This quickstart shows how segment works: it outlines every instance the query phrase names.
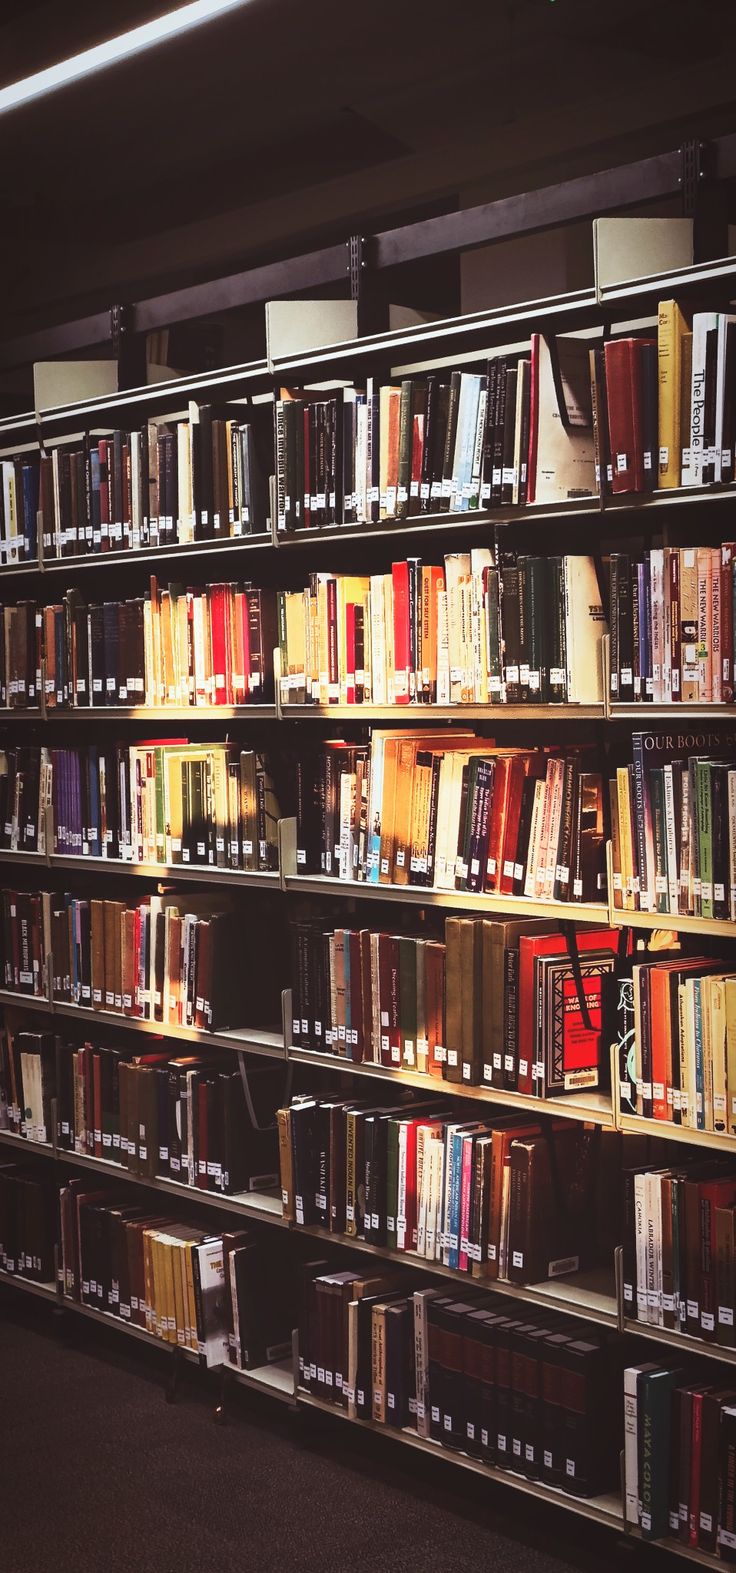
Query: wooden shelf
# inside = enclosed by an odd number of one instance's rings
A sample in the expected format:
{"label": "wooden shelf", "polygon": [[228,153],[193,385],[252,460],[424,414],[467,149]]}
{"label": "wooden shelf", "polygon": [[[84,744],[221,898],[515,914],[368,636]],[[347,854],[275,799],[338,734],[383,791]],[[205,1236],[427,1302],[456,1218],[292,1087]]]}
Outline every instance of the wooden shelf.
{"label": "wooden shelf", "polygon": [[229,1361],[223,1363],[221,1370],[235,1381],[247,1387],[264,1393],[271,1397],[294,1406],[296,1405],[296,1393],[292,1360],[275,1361],[266,1365],[248,1370],[243,1370]]}
{"label": "wooden shelf", "polygon": [[46,1013],[51,1013],[53,1009],[52,1003],[47,996],[29,995],[6,989],[0,989],[0,1005],[4,1004],[21,1008],[27,1008]]}
{"label": "wooden shelf", "polygon": [[620,1531],[623,1527],[623,1515],[621,1498],[613,1494],[591,1498],[577,1497],[539,1481],[530,1480],[520,1474],[491,1466],[459,1450],[445,1448],[432,1439],[420,1437],[410,1428],[397,1428],[349,1416],[346,1410],[320,1399],[302,1388],[297,1388],[297,1403],[333,1416],[352,1425],[368,1430],[418,1450],[428,1455],[469,1470],[501,1485],[507,1485],[525,1494],[566,1509],[580,1516],[604,1523]]}
{"label": "wooden shelf", "polygon": [[50,707],[42,718],[50,722],[70,722],[85,720],[160,722],[203,721],[209,723],[220,721],[277,719],[277,709],[275,703],[251,703],[242,705],[198,706],[83,706],[64,708]]}
{"label": "wooden shelf", "polygon": [[490,1292],[557,1311],[565,1311],[584,1319],[615,1328],[618,1324],[617,1305],[612,1270],[598,1269],[572,1274],[535,1285],[518,1285],[499,1280],[475,1279],[470,1275],[410,1252],[393,1250],[387,1247],[374,1245],[360,1238],[334,1233],[318,1225],[294,1225],[295,1232],[329,1241],[334,1245],[361,1252],[459,1283],[477,1284]]}
{"label": "wooden shelf", "polygon": [[678,1125],[670,1121],[649,1119],[619,1112],[617,1118],[618,1128],[625,1133],[651,1135],[674,1141],[683,1145],[692,1145],[736,1153],[736,1135],[702,1130]]}
{"label": "wooden shelf", "polygon": [[398,901],[404,904],[471,910],[478,913],[550,918],[571,922],[608,925],[608,908],[602,903],[564,903],[549,901],[536,901],[520,897],[438,890],[421,887],[371,883],[366,881],[344,880],[321,875],[285,874],[283,887],[288,891],[317,895],[342,895],[388,901]]}
{"label": "wooden shelf", "polygon": [[181,1198],[187,1198],[194,1206],[206,1205],[216,1210],[231,1212],[243,1218],[289,1227],[287,1221],[283,1218],[281,1198],[278,1192],[246,1192],[229,1195],[202,1189],[162,1176],[149,1177],[140,1175],[113,1161],[74,1151],[55,1147],[50,1143],[37,1143],[9,1131],[0,1131],[0,1146],[23,1152],[27,1155],[50,1159],[67,1167],[88,1170],[107,1176],[113,1181],[124,1181]]}
{"label": "wooden shelf", "polygon": [[657,722],[670,723],[690,722],[705,723],[723,719],[736,722],[736,704],[701,704],[687,705],[679,703],[656,705],[645,703],[627,705],[611,702],[608,708],[608,720],[613,721],[645,723]]}
{"label": "wooden shelf", "polygon": [[59,1297],[55,1284],[44,1284],[29,1280],[18,1274],[12,1274],[0,1269],[0,1285],[6,1285],[14,1287],[49,1302],[58,1303]]}
{"label": "wooden shelf", "polygon": [[247,1053],[284,1060],[285,1054],[283,1031],[243,1027],[214,1032],[181,1025],[155,1022],[110,1011],[96,1010],[72,1002],[52,1000],[39,996],[27,996],[0,989],[0,1003],[76,1019],[87,1024],[92,1023],[193,1045]]}
{"label": "wooden shelf", "polygon": [[427,705],[416,703],[408,705],[336,704],[325,705],[288,703],[282,701],[280,708],[281,718],[292,720],[346,720],[372,722],[395,721],[400,724],[429,721],[436,723],[444,719],[462,721],[505,721],[538,723],[542,721],[585,721],[605,719],[604,703],[587,705],[531,705],[483,704]]}
{"label": "wooden shelf", "polygon": [[627,911],[612,906],[610,913],[611,924],[618,927],[628,927],[650,931],[657,929],[697,935],[704,937],[725,937],[736,941],[736,923],[731,920],[714,920],[691,916],[644,912]]}
{"label": "wooden shelf", "polygon": [[551,1114],[612,1129],[615,1124],[610,1095],[596,1092],[574,1094],[567,1097],[539,1098],[484,1085],[478,1086],[452,1082],[403,1069],[393,1069],[365,1061],[355,1062],[339,1055],[322,1054],[289,1046],[286,1057],[293,1063],[414,1087],[443,1098],[448,1095],[506,1108],[527,1110],[539,1115]]}
{"label": "wooden shelf", "polygon": [[736,1348],[730,1348],[675,1330],[641,1322],[632,1318],[624,1318],[624,1330],[644,1339],[650,1339],[667,1345],[674,1350],[680,1350],[700,1356],[705,1356],[729,1364],[736,1365]]}
{"label": "wooden shelf", "polygon": [[246,888],[255,886],[279,890],[281,882],[278,871],[259,873],[205,865],[137,863],[119,859],[75,856],[55,853],[49,856],[48,865],[51,869],[92,871],[143,879],[174,880],[189,883],[224,884]]}

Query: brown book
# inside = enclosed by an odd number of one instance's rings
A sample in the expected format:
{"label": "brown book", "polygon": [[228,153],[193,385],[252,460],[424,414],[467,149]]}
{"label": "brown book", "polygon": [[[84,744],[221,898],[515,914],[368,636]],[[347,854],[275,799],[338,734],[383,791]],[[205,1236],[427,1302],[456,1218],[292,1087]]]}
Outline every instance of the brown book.
{"label": "brown book", "polygon": [[462,1082],[463,1020],[462,985],[462,924],[468,920],[457,918],[447,918],[445,924],[446,972],[445,1028],[446,1032],[444,1078],[449,1082]]}
{"label": "brown book", "polygon": [[104,934],[105,980],[104,1006],[106,1010],[122,1010],[121,963],[121,915],[124,908],[124,903],[109,900],[104,902]]}
{"label": "brown book", "polygon": [[478,1085],[482,1078],[482,1037],[481,1033],[482,985],[482,925],[476,918],[461,919],[460,952],[461,969],[460,976],[462,1024],[461,1035],[461,1080],[470,1085]]}
{"label": "brown book", "polygon": [[446,1033],[445,1024],[445,1000],[446,946],[438,941],[425,941],[424,946],[425,1015],[427,1043],[427,1064],[429,1075],[440,1079],[443,1075]]}
{"label": "brown book", "polygon": [[143,1015],[143,1006],[137,1002],[136,931],[136,910],[124,908],[119,915],[120,933],[119,963],[117,952],[114,961],[116,975],[115,1008],[132,1017]]}
{"label": "brown book", "polygon": [[128,1110],[129,1080],[131,1072],[131,1068],[127,1062],[120,1060],[118,1064],[117,1072],[118,1082],[118,1128],[120,1140],[119,1145],[119,1161],[122,1167],[129,1168],[130,1164],[128,1149]]}
{"label": "brown book", "polygon": [[276,1114],[278,1133],[280,1180],[282,1203],[282,1212],[285,1219],[294,1222],[296,1216],[294,1194],[292,1145],[291,1134],[291,1110],[287,1107],[277,1110]]}
{"label": "brown book", "polygon": [[136,1066],[137,1090],[138,1166],[138,1173],[149,1178],[155,1177],[158,1171],[158,1131],[156,1070],[151,1066]]}
{"label": "brown book", "polygon": [[98,899],[91,899],[90,906],[91,947],[91,986],[92,1008],[101,1010],[105,1008],[105,902]]}
{"label": "brown book", "polygon": [[716,1341],[725,1347],[736,1348],[736,1210],[732,1207],[716,1207],[714,1211],[715,1224],[716,1276]]}
{"label": "brown book", "polygon": [[181,916],[172,909],[166,912],[167,932],[166,982],[167,988],[167,996],[164,1003],[164,1021],[170,1024],[177,1025],[181,1024]]}

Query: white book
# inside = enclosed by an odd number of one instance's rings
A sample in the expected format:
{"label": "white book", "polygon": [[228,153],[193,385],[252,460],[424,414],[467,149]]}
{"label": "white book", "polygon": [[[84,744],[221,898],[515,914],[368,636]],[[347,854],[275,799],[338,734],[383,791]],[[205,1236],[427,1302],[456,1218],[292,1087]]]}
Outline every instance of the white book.
{"label": "white book", "polygon": [[204,1356],[206,1367],[220,1366],[228,1357],[228,1341],[225,1323],[225,1281],[223,1244],[221,1239],[211,1239],[195,1245],[199,1271],[201,1318],[201,1325],[197,1329],[199,1354]]}
{"label": "white book", "polygon": [[536,895],[537,879],[537,869],[539,865],[542,832],[543,828],[546,797],[546,782],[540,779],[535,783],[529,841],[529,853],[525,878],[524,895],[533,899]]}
{"label": "white book", "polygon": [[436,701],[438,705],[444,705],[450,702],[449,624],[448,603],[448,597],[445,589],[437,593],[437,692]]}
{"label": "white book", "polygon": [[705,311],[693,313],[690,433],[690,448],[683,453],[681,481],[683,486],[697,486],[702,484],[703,464],[706,456],[704,441],[706,375],[706,352],[708,331],[718,330],[718,312]]}
{"label": "white book", "polygon": [[638,1470],[639,1447],[638,1428],[638,1377],[659,1367],[656,1362],[647,1362],[637,1366],[627,1367],[624,1371],[624,1482],[625,1518],[627,1523],[638,1525],[640,1521],[640,1500]]}
{"label": "white book", "polygon": [[663,668],[664,652],[664,550],[653,548],[650,552],[651,614],[652,697],[655,704],[664,702]]}
{"label": "white book", "polygon": [[673,772],[673,764],[668,764],[663,769],[665,825],[668,893],[668,909],[670,913],[678,913],[679,881],[677,835]]}
{"label": "white book", "polygon": [[565,631],[567,658],[567,702],[573,704],[603,703],[602,643],[609,630],[603,607],[593,557],[569,554],[564,559]]}
{"label": "white book", "polygon": [[476,443],[478,408],[482,376],[463,372],[460,377],[460,386],[452,477],[452,488],[450,500],[450,511],[468,511],[472,488],[472,475],[474,452]]}
{"label": "white book", "polygon": [[648,1322],[647,1269],[646,1233],[647,1214],[646,1205],[646,1174],[636,1174],[634,1178],[635,1251],[636,1269],[636,1316],[638,1321]]}

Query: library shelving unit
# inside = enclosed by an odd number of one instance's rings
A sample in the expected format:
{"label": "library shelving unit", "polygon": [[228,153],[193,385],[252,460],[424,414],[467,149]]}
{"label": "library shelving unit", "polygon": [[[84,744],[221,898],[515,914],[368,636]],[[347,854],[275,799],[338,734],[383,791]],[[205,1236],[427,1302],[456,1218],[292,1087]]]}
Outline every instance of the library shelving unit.
{"label": "library shelving unit", "polygon": [[[188,399],[237,399],[246,409],[272,401],[278,383],[326,386],[370,373],[410,376],[415,370],[478,364],[489,350],[525,340],[531,331],[566,332],[654,316],[661,294],[721,298],[736,287],[735,257],[601,291],[592,289],[325,346],[296,356],[269,359],[0,420],[0,454],[34,449],[40,432],[46,445],[157,416],[185,417]],[[307,552],[321,563],[334,551],[351,562],[410,544],[494,541],[499,548],[565,542],[571,552],[625,539],[649,542],[688,529],[717,534],[736,512],[736,484],[696,490],[685,488],[638,497],[585,497],[554,506],[484,508],[465,514],[415,515],[401,522],[310,529],[283,536],[264,517],[257,535],[109,552],[12,564],[0,568],[11,580],[10,596],[58,594],[66,573],[103,596],[118,572],[165,570],[169,562],[201,583],[211,571],[234,573],[243,553],[249,566],[267,564],[273,584],[281,573],[302,573]],[[245,723],[274,722],[294,744],[303,722],[349,725],[465,720],[527,728],[529,736],[544,743],[559,721],[584,727],[603,743],[618,729],[679,721],[691,724],[736,718],[736,706],[626,705],[463,705],[301,705],[291,703],[277,676],[273,705],[55,708],[42,702],[35,710],[8,709],[0,714],[0,737],[16,727],[61,727],[65,742],[77,724],[85,740],[98,721],[147,728],[155,721],[228,726],[230,737]],[[279,871],[249,875],[235,870],[0,851],[10,881],[19,869],[32,881],[100,873],[215,887],[222,885],[279,892],[287,905],[294,897],[371,902],[615,925],[638,931],[666,930],[735,942],[736,923],[620,910],[612,902],[557,903],[298,874],[293,820],[281,821]],[[298,1049],[290,1041],[290,1007],[285,1000],[282,1024],[276,1031],[244,1028],[218,1034],[179,1028],[54,1000],[49,992],[32,997],[3,990],[0,1004],[55,1019],[281,1059],[287,1076],[293,1071],[436,1091],[471,1105],[549,1113],[607,1129],[656,1135],[714,1150],[736,1153],[736,1139],[621,1114],[617,1090],[544,1100],[486,1086],[451,1085],[425,1076]],[[335,1250],[400,1262],[439,1280],[468,1281],[443,1264],[312,1226],[300,1229],[284,1220],[278,1192],[225,1196],[163,1178],[143,1178],[108,1160],[33,1141],[0,1131],[0,1149],[139,1186],[296,1235],[312,1236]],[[620,1262],[605,1270],[523,1287],[498,1281],[488,1286],[504,1296],[634,1334],[653,1343],[734,1364],[736,1351],[628,1319],[623,1312]],[[625,1527],[621,1497],[581,1499],[444,1449],[414,1433],[351,1421],[622,1532]],[[283,1360],[253,1373],[223,1366],[225,1377],[298,1405],[348,1417],[298,1386],[298,1366]],[[58,1287],[4,1274],[0,1281],[155,1344],[158,1340],[101,1312],[66,1301]],[[666,1549],[714,1568],[721,1562],[671,1540]]]}

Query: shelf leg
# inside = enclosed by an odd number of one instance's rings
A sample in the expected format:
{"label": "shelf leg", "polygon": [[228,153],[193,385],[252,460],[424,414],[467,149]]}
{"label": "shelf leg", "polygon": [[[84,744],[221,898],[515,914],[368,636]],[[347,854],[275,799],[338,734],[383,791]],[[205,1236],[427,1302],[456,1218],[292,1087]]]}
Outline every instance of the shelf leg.
{"label": "shelf leg", "polygon": [[216,1424],[224,1425],[228,1423],[231,1405],[233,1382],[231,1374],[225,1366],[220,1369],[219,1400],[216,1405],[213,1414],[213,1418]]}
{"label": "shelf leg", "polygon": [[170,1365],[165,1388],[165,1398],[167,1403],[172,1404],[177,1401],[180,1378],[184,1362],[182,1358],[182,1353],[178,1345],[172,1347]]}

